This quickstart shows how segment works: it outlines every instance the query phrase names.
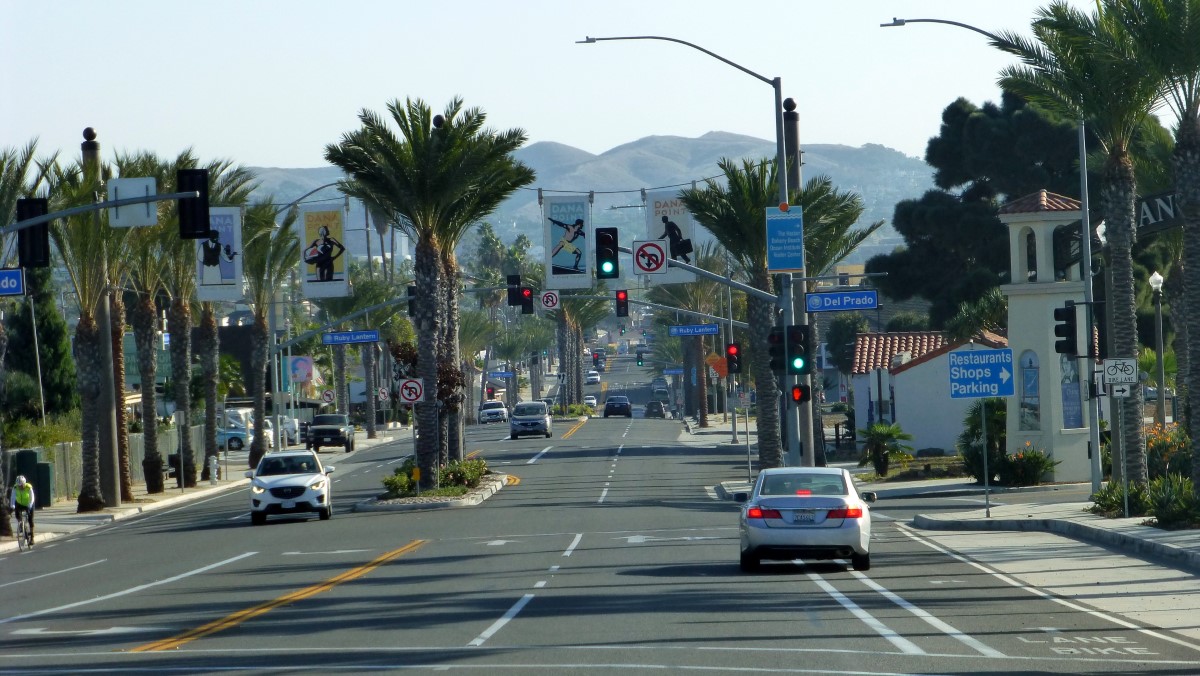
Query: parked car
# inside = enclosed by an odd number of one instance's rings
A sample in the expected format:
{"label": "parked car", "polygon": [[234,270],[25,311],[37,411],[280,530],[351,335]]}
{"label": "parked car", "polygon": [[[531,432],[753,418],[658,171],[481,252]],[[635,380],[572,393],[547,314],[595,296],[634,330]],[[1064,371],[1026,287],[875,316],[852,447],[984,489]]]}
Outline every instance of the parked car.
{"label": "parked car", "polygon": [[235,452],[248,448],[254,442],[254,433],[241,426],[230,426],[226,427],[218,427],[216,431],[216,444],[220,448]]}
{"label": "parked car", "polygon": [[782,467],[765,469],[761,471],[750,494],[738,493],[734,498],[743,504],[740,519],[740,565],[743,571],[756,570],[762,559],[785,560],[850,558],[853,570],[864,571],[870,569],[871,514],[868,504],[877,500],[874,492],[859,493],[848,471],[841,468],[819,467]]}
{"label": "parked car", "polygon": [[597,408],[598,404],[597,398],[593,395],[585,395],[583,399],[583,403],[585,406],[589,406],[593,408],[593,409]]}
{"label": "parked car", "polygon": [[300,436],[299,423],[297,419],[293,417],[281,417],[281,424],[284,436],[285,445],[294,445],[300,443]]}
{"label": "parked car", "polygon": [[317,513],[322,521],[332,517],[331,481],[328,476],[335,470],[333,466],[323,467],[316,452],[296,450],[273,453],[264,456],[255,470],[247,471],[244,476],[251,479],[250,491],[251,523],[256,526],[265,523],[267,516],[273,514]]}
{"label": "parked car", "polygon": [[600,373],[596,370],[591,370],[587,372],[585,384],[599,384],[601,381]]}
{"label": "parked car", "polygon": [[491,422],[506,422],[509,418],[509,412],[504,402],[497,400],[483,402],[479,409],[478,420],[479,424],[485,424]]}
{"label": "parked car", "polygon": [[659,376],[654,378],[651,385],[652,389],[668,389],[668,383],[664,377]]}
{"label": "parked car", "polygon": [[651,401],[646,404],[645,409],[644,417],[649,418],[667,418],[667,413],[664,404],[660,401]]}
{"label": "parked car", "polygon": [[623,415],[632,419],[632,406],[627,396],[611,396],[606,401],[603,413],[603,417],[607,418],[611,415]]}
{"label": "parked car", "polygon": [[354,439],[355,429],[348,416],[344,414],[321,414],[315,416],[309,428],[309,438],[306,443],[307,447],[319,453],[322,446],[342,446],[347,454],[354,450]]}
{"label": "parked car", "polygon": [[513,409],[510,420],[510,439],[514,440],[524,435],[543,435],[547,438],[552,437],[552,422],[548,407],[545,402],[539,401],[519,402]]}
{"label": "parked car", "polygon": [[606,372],[606,361],[602,360],[596,364],[596,370],[601,373]]}
{"label": "parked car", "polygon": [[664,388],[654,388],[651,396],[654,401],[662,402],[666,403],[670,401],[670,394],[668,389]]}

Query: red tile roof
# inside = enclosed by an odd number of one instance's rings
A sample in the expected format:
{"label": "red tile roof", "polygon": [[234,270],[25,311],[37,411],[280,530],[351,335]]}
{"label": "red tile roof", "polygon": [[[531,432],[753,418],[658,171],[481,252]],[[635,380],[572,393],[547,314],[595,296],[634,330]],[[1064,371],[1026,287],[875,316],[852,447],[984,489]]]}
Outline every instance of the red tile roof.
{"label": "red tile roof", "polygon": [[1009,214],[1032,213],[1047,211],[1079,211],[1083,207],[1081,202],[1072,198],[1049,192],[1043,189],[1037,192],[1011,201],[1001,206],[998,211],[999,214]]}
{"label": "red tile roof", "polygon": [[952,343],[948,343],[934,350],[927,352],[919,357],[915,357],[910,361],[891,369],[890,373],[894,375],[942,356],[949,352],[960,348],[972,342],[994,349],[1008,346],[1007,337],[985,330],[980,332],[970,341],[959,341]]}
{"label": "red tile roof", "polygon": [[856,337],[852,374],[865,374],[880,368],[890,368],[893,356],[901,352],[908,352],[916,359],[931,351],[936,350],[946,343],[946,337],[943,333],[934,331],[925,332],[877,333],[861,333]]}

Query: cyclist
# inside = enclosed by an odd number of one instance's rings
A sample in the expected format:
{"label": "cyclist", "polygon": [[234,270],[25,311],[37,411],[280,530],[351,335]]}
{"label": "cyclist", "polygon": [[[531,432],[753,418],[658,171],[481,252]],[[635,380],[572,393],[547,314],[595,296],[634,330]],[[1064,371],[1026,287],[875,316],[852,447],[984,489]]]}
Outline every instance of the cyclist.
{"label": "cyclist", "polygon": [[24,512],[28,514],[29,542],[33,543],[33,536],[35,495],[33,487],[22,474],[16,477],[16,483],[11,493],[10,502],[10,508],[14,510],[15,516],[19,520]]}

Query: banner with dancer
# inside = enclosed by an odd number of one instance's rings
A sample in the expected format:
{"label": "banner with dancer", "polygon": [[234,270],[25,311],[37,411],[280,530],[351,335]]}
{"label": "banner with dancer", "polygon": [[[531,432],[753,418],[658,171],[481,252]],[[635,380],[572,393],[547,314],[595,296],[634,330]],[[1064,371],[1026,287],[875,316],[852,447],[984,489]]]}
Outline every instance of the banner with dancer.
{"label": "banner with dancer", "polygon": [[345,230],[342,209],[316,205],[302,206],[296,223],[297,233],[301,248],[301,293],[308,298],[340,297],[349,295],[348,273],[350,254],[345,244]]}
{"label": "banner with dancer", "polygon": [[[685,263],[693,264],[693,236],[695,232],[694,220],[680,198],[678,190],[665,190],[663,191],[647,191],[646,196],[646,238],[663,240],[669,258]],[[669,266],[664,274],[655,276],[653,283],[658,284],[687,283],[696,281],[695,274],[677,267]]]}
{"label": "banner with dancer", "polygon": [[209,212],[210,227],[208,239],[196,240],[197,276],[196,298],[201,301],[235,301],[244,298],[244,285],[242,247],[242,209],[238,207],[210,207]]}
{"label": "banner with dancer", "polygon": [[593,283],[591,272],[591,260],[593,256],[589,243],[592,237],[589,206],[586,197],[579,196],[545,197],[543,203],[546,261],[546,277],[544,288],[552,289],[575,288],[590,288]]}

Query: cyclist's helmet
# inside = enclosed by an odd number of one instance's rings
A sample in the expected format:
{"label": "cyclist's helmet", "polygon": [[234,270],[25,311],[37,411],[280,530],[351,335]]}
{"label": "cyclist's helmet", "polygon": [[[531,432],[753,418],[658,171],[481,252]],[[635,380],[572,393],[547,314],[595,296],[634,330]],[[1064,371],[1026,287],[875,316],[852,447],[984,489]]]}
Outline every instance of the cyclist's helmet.
{"label": "cyclist's helmet", "polygon": [[26,486],[27,481],[24,475],[19,475],[16,479],[16,486]]}

